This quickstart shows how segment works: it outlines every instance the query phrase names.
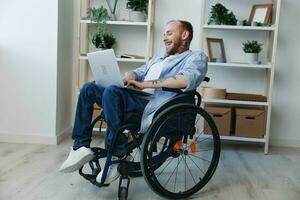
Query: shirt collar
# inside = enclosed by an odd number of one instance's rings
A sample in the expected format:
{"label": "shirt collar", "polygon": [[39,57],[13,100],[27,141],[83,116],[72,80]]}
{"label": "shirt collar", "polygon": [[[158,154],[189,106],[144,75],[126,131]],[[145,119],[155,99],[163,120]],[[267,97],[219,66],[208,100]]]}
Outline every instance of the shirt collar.
{"label": "shirt collar", "polygon": [[[169,56],[171,56],[169,54],[165,53],[161,54],[159,57],[160,59],[164,59]],[[186,55],[186,54],[191,52],[191,50],[187,50],[185,51],[180,54],[178,54],[178,58],[179,57]]]}

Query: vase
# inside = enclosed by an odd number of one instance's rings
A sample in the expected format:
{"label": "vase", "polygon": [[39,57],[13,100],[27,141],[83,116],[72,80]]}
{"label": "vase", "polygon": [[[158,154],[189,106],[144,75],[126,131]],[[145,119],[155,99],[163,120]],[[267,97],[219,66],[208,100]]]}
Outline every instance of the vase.
{"label": "vase", "polygon": [[145,14],[143,12],[139,11],[129,11],[129,21],[138,22],[145,22]]}
{"label": "vase", "polygon": [[245,55],[246,59],[246,63],[251,64],[258,64],[258,53],[246,53],[246,57]]}

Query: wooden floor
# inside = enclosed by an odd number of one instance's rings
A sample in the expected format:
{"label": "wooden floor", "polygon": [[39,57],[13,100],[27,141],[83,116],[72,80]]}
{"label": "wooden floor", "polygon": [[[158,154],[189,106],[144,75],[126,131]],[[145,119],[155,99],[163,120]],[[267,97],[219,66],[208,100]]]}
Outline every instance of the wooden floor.
{"label": "wooden floor", "polygon": [[[262,147],[250,145],[227,145],[223,148],[220,162],[214,177],[204,189],[191,198],[205,200],[211,199],[242,200],[300,200],[300,149],[278,148],[271,148],[269,155],[264,155]],[[108,188],[97,188],[82,178],[77,173],[63,174],[57,171],[60,165],[64,160],[69,151],[71,144],[70,139],[57,146],[0,143],[0,200],[86,200],[117,199],[117,181]],[[129,199],[162,199],[150,190],[142,177],[132,179],[130,190]],[[102,138],[97,138],[99,144]]]}

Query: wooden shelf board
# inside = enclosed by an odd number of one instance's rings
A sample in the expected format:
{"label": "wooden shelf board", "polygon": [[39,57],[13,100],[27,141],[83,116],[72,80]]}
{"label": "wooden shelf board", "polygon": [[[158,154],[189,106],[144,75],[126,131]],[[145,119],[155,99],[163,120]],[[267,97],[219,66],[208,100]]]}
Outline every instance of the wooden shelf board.
{"label": "wooden shelf board", "polygon": [[230,67],[245,68],[249,68],[266,69],[271,69],[272,67],[273,66],[269,63],[270,64],[254,64],[238,63],[220,63],[212,62],[208,62],[208,66],[219,67]]}
{"label": "wooden shelf board", "polygon": [[[139,22],[123,21],[106,21],[106,24],[113,25],[122,25],[137,26],[146,26],[149,24],[146,22]],[[97,23],[90,20],[80,20],[80,23],[86,24],[90,24]]]}
{"label": "wooden shelf board", "polygon": [[[145,63],[146,61],[146,59],[139,59],[125,58],[117,58],[117,61],[120,62],[130,62]],[[82,55],[78,58],[81,60],[86,60],[88,59],[87,56]]]}
{"label": "wooden shelf board", "polygon": [[267,102],[249,101],[240,101],[236,100],[220,99],[202,99],[202,103],[214,103],[219,104],[217,103],[224,104],[228,104],[245,105],[262,106],[267,106],[270,104]]}
{"label": "wooden shelf board", "polygon": [[230,136],[220,136],[221,141],[222,140],[234,141],[238,141],[253,142],[264,143],[266,142],[265,138],[254,138],[246,137]]}
{"label": "wooden shelf board", "polygon": [[204,25],[203,28],[208,29],[221,29],[238,30],[243,30],[260,31],[275,31],[276,28],[275,25],[271,26],[242,26],[226,25]]}

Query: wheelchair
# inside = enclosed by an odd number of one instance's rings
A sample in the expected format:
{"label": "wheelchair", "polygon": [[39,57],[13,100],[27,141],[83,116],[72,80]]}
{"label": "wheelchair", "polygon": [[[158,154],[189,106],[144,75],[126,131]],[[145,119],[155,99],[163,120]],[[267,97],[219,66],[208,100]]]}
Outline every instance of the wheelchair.
{"label": "wheelchair", "polygon": [[[212,118],[205,110],[200,107],[201,103],[201,95],[196,91],[180,92],[182,90],[162,88],[165,90],[179,92],[174,98],[165,104],[156,112],[151,125],[145,134],[139,133],[140,122],[142,113],[127,113],[123,120],[122,127],[113,139],[110,148],[105,144],[106,149],[97,147],[91,148],[94,153],[94,158],[88,163],[90,168],[91,173],[87,173],[83,172],[83,166],[78,173],[97,187],[109,186],[104,183],[110,164],[119,163],[118,170],[120,172],[118,196],[119,200],[125,200],[128,196],[128,190],[130,182],[130,177],[143,176],[146,182],[151,189],[160,196],[171,199],[179,199],[188,197],[202,189],[209,181],[213,175],[217,167],[220,155],[221,147],[219,134],[216,126]],[[128,156],[135,151],[140,153],[140,161],[112,160],[113,148],[117,140],[119,135],[125,133],[130,135],[132,139],[127,145],[126,150]],[[93,128],[98,121],[103,122],[105,118],[101,115],[92,120],[91,127]],[[104,169],[100,184],[95,180],[101,170]],[[99,160],[106,157],[106,161],[101,168]],[[207,76],[204,81],[210,81]],[[98,131],[101,132],[101,124]]]}

